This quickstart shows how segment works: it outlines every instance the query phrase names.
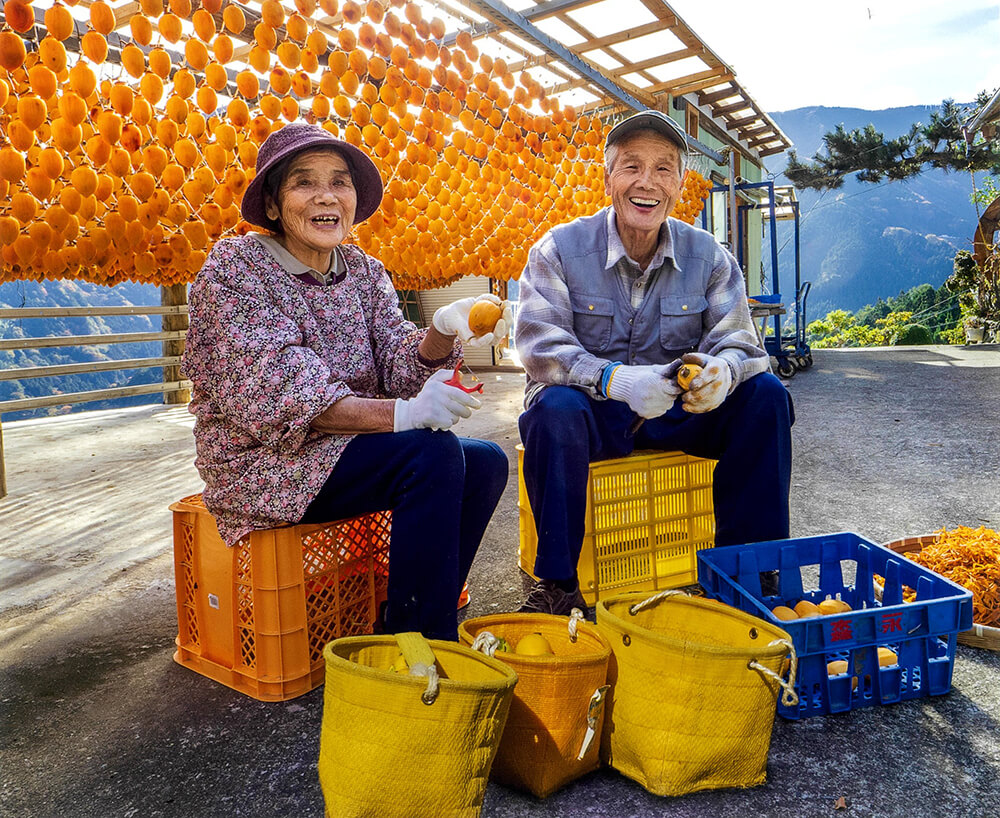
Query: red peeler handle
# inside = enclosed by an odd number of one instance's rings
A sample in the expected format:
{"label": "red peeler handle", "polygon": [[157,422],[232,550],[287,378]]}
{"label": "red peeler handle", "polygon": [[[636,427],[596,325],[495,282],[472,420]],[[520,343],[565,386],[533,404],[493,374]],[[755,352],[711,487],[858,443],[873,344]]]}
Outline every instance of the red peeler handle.
{"label": "red peeler handle", "polygon": [[463,363],[463,359],[459,359],[455,365],[453,372],[452,377],[444,382],[444,383],[458,388],[467,393],[478,392],[483,392],[484,384],[480,382],[471,387],[467,387],[462,384],[459,370]]}

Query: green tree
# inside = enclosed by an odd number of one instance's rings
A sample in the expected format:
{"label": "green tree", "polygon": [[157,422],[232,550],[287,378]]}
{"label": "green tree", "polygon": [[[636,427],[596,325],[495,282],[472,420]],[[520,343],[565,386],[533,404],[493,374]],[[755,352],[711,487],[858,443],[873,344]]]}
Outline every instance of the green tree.
{"label": "green tree", "polygon": [[993,133],[989,139],[979,133],[971,145],[967,143],[962,126],[976,111],[988,102],[992,94],[982,91],[973,106],[963,107],[950,100],[944,100],[939,111],[932,113],[929,124],[914,123],[907,133],[890,139],[870,124],[862,128],[848,131],[841,125],[823,137],[824,150],[814,155],[812,160],[800,161],[795,151],[790,151],[785,175],[798,189],[809,188],[820,190],[840,188],[848,174],[856,173],[859,181],[877,183],[887,179],[891,181],[910,178],[930,168],[969,171],[988,171],[995,176],[1000,176],[1000,137]]}
{"label": "green tree", "polygon": [[886,300],[879,299],[875,305],[866,305],[853,314],[844,310],[835,310],[823,318],[812,322],[806,327],[810,345],[818,348],[858,346],[880,346],[907,343],[928,343],[959,344],[964,342],[964,331],[962,325],[963,310],[960,306],[958,294],[950,290],[948,284],[936,289],[925,283]]}

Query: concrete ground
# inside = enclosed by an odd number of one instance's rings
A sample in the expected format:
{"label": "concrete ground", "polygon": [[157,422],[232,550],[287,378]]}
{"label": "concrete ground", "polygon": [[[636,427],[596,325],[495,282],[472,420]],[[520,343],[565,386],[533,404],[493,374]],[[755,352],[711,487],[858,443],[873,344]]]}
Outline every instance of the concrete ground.
{"label": "concrete ground", "polygon": [[[316,766],[322,710],[322,688],[284,703],[259,703],[172,662],[176,631],[169,503],[201,488],[193,464],[192,421],[184,409],[158,406],[4,424],[8,493],[0,507],[0,815],[47,818],[86,816],[201,818],[217,816],[323,816]],[[815,366],[786,382],[795,402],[792,536],[851,530],[878,542],[962,524],[1000,528],[1000,435],[995,418],[1000,389],[1000,347],[984,346],[815,351]],[[794,722],[775,719],[766,784],[752,789],[707,792],[678,798],[657,798],[612,770],[596,772],[543,801],[490,784],[482,814],[487,818],[534,816],[682,816],[696,818],[771,816],[916,816],[990,818],[1000,815],[1000,653],[959,646],[949,695]],[[510,456],[511,478],[470,577],[470,616],[514,609],[528,584],[517,567],[516,422],[520,408],[521,374],[511,369],[483,372],[486,407],[460,427],[460,433],[497,440]]]}

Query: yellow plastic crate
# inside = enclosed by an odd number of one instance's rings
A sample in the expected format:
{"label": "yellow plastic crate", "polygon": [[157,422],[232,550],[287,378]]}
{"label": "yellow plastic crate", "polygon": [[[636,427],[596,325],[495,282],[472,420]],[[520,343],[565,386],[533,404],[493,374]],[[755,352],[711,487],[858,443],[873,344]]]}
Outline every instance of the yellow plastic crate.
{"label": "yellow plastic crate", "polygon": [[[631,591],[655,591],[685,586],[697,582],[697,550],[714,546],[715,523],[712,494],[712,478],[716,461],[693,457],[680,452],[642,451],[626,457],[592,463],[590,468],[584,542],[578,567],[581,592],[590,607],[605,596]],[[523,478],[523,447],[518,446],[519,561],[521,569],[532,577],[537,550],[537,533]]]}
{"label": "yellow plastic crate", "polygon": [[231,549],[221,540],[215,521],[198,494],[170,505],[174,520],[174,555],[178,625],[175,662],[254,698],[265,701],[283,701],[308,692],[323,683],[325,668],[323,650],[326,643],[338,637],[371,633],[388,586],[388,559],[391,513],[387,511],[321,524],[287,526],[254,532]]}

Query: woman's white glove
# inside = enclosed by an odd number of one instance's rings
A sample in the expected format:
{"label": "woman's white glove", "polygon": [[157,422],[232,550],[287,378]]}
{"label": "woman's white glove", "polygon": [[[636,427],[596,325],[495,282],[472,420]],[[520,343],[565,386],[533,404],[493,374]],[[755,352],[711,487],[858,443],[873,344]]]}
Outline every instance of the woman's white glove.
{"label": "woman's white glove", "polygon": [[654,418],[665,414],[673,404],[680,391],[676,384],[668,379],[667,365],[620,365],[614,371],[607,389],[608,398],[625,402],[642,418]]}
{"label": "woman's white glove", "polygon": [[393,432],[400,432],[424,428],[439,430],[447,430],[462,418],[470,417],[472,410],[481,407],[481,402],[472,395],[443,382],[450,379],[452,372],[448,370],[439,370],[431,375],[425,383],[418,395],[408,400],[397,399],[395,403]]}
{"label": "woman's white glove", "polygon": [[720,406],[729,393],[732,383],[732,371],[730,365],[724,358],[697,353],[686,353],[680,360],[685,364],[696,364],[702,367],[702,372],[692,380],[689,390],[683,394],[683,410],[696,414],[708,412]]}
{"label": "woman's white glove", "polygon": [[457,335],[467,348],[481,348],[495,345],[501,342],[506,336],[513,323],[512,311],[508,301],[492,332],[476,337],[469,326],[469,314],[474,304],[480,301],[488,301],[500,306],[506,303],[494,294],[484,294],[479,296],[471,296],[441,307],[436,310],[432,319],[433,326],[444,335]]}

